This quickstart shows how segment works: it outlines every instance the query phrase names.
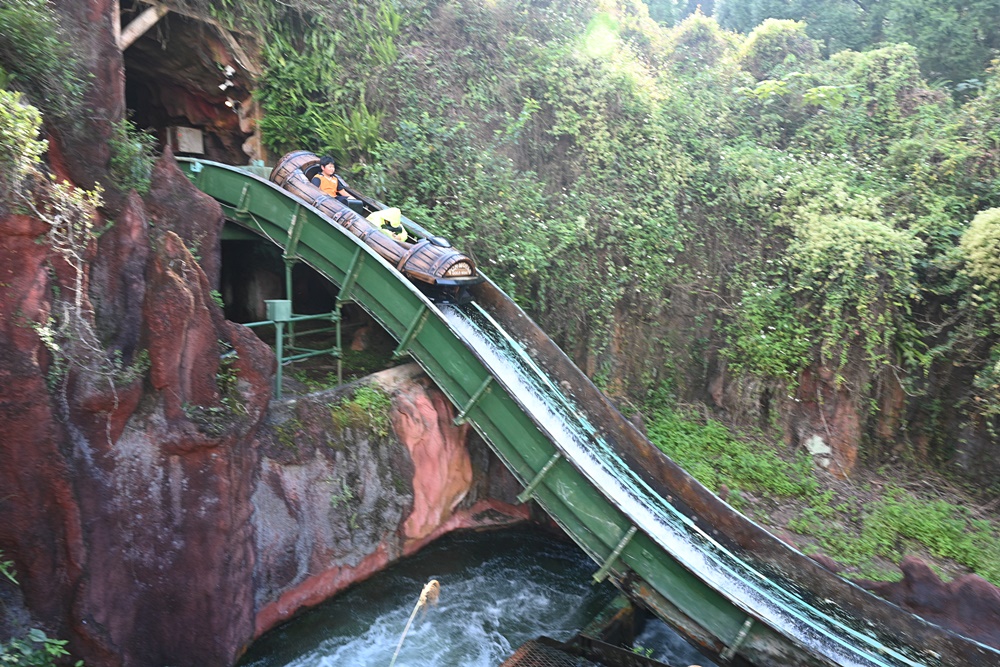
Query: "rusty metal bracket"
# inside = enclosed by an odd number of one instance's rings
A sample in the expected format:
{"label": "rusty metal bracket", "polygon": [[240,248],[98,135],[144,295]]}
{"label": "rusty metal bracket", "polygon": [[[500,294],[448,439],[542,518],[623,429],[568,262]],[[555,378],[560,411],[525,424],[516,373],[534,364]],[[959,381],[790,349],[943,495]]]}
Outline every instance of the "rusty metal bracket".
{"label": "rusty metal bracket", "polygon": [[478,388],[472,395],[469,400],[452,422],[454,425],[458,426],[464,423],[469,412],[488,389],[494,378],[492,375],[488,375]]}
{"label": "rusty metal bracket", "polygon": [[594,583],[600,583],[607,577],[615,560],[617,559],[639,529],[635,526],[631,526],[630,528],[621,539],[599,570],[593,576]]}
{"label": "rusty metal bracket", "polygon": [[524,503],[532,497],[536,488],[554,465],[563,457],[561,451],[556,451],[525,488],[516,498],[520,503]]}

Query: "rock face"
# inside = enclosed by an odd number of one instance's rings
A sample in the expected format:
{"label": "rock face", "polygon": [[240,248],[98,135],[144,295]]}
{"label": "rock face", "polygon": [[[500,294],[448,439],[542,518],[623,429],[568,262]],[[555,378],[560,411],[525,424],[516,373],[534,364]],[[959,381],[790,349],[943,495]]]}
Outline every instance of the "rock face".
{"label": "rock face", "polygon": [[[6,289],[0,302],[0,371],[4,381],[0,390],[0,457],[0,495],[4,500],[0,548],[15,561],[27,605],[39,623],[71,641],[72,651],[94,665],[229,664],[253,631],[252,547],[249,500],[257,464],[251,438],[266,408],[273,358],[267,347],[243,328],[226,322],[210,297],[210,278],[188,250],[189,239],[165,230],[186,230],[180,219],[185,210],[201,211],[205,237],[217,238],[222,220],[215,203],[194,189],[166,155],[158,169],[161,184],[169,186],[174,208],[151,212],[139,197],[128,198],[116,223],[84,252],[94,259],[77,276],[38,238],[48,227],[39,221],[16,216],[0,221],[0,245]],[[231,364],[219,365],[220,345],[236,353]],[[163,233],[151,237],[147,231],[152,220]],[[76,285],[92,288],[77,296]]]}
{"label": "rock face", "polygon": [[452,426],[453,408],[414,363],[377,374],[369,379],[391,397],[392,409],[378,408],[373,414],[360,409],[351,397],[357,384],[276,403],[259,437],[261,450],[260,481],[253,495],[257,558],[255,572],[258,633],[266,630],[304,608],[319,602],[452,529],[499,525],[528,518],[527,509],[512,506],[518,483],[477,438],[469,446],[469,428]]}
{"label": "rock face", "polygon": [[858,583],[906,610],[947,628],[991,646],[1000,646],[1000,590],[979,576],[973,575],[963,575],[947,583],[943,582],[931,568],[917,558],[907,556],[900,565],[904,577],[900,582],[879,582],[863,581]]}
{"label": "rock face", "polygon": [[[198,238],[208,250],[217,246],[221,212],[174,168],[168,153],[157,167],[158,186],[146,200],[128,196],[116,223],[85,251],[93,260],[84,266],[79,315],[67,319],[77,277],[39,240],[49,227],[24,215],[0,219],[0,434],[0,491],[4,520],[0,526],[0,549],[15,562],[32,622],[69,641],[73,654],[97,665],[231,665],[253,636],[455,528],[502,524],[528,517],[527,510],[512,505],[518,484],[467,428],[452,425],[453,409],[416,366],[399,368],[378,377],[393,403],[378,426],[351,412],[337,421],[331,407],[350,401],[351,387],[277,404],[257,436],[267,412],[274,354],[246,328],[225,321],[210,295],[218,252],[197,261],[188,248]],[[172,217],[196,210],[202,225]]]}

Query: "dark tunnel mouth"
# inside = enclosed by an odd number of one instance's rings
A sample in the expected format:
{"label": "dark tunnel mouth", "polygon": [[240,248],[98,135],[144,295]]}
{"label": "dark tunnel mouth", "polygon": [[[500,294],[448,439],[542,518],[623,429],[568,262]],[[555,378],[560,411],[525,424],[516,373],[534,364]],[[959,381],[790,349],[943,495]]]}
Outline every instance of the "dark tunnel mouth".
{"label": "dark tunnel mouth", "polygon": [[[230,58],[215,28],[209,23],[170,11],[122,53],[125,78],[125,100],[128,118],[137,128],[154,136],[159,151],[169,145],[175,154],[201,158],[234,165],[249,164],[251,157],[244,149],[244,145],[255,133],[240,113],[241,105],[249,103],[250,93],[243,72],[226,62]],[[123,18],[133,17],[146,6],[125,0],[122,4]]]}

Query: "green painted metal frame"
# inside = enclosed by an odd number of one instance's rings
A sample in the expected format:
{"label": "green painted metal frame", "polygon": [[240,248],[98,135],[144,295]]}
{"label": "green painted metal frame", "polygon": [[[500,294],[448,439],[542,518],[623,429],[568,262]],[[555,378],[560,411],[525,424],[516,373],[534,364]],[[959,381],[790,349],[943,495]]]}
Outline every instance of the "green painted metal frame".
{"label": "green painted metal frame", "polygon": [[[600,566],[594,577],[610,576],[622,589],[642,598],[651,609],[714,652],[739,653],[762,665],[832,665],[832,661],[812,653],[702,581],[644,532],[560,453],[550,439],[445,321],[439,310],[391,266],[351,234],[269,182],[224,165],[179,158],[179,164],[197,186],[219,202],[227,218],[283,247],[292,242],[295,256],[327,277],[370,313],[400,344],[398,351],[410,353],[458,409],[458,421],[469,421],[537,502]],[[909,663],[879,659],[877,650],[870,664],[896,665]]]}

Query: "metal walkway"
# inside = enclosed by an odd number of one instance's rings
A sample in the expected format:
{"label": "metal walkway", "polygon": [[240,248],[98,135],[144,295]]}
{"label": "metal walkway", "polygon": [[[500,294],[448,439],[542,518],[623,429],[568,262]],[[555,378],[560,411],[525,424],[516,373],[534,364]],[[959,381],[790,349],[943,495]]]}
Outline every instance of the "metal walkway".
{"label": "metal walkway", "polygon": [[610,577],[618,587],[725,662],[744,660],[761,667],[854,665],[869,667],[1000,665],[1000,652],[920,619],[860,589],[781,542],[718,499],[645,440],[536,325],[509,298],[489,282],[475,287],[473,309],[439,308],[357,238],[269,182],[235,168],[205,161],[177,160],[196,186],[219,202],[227,219],[283,247],[286,257],[304,261],[340,287],[340,299],[358,302],[398,341],[397,353],[409,353],[457,407],[456,422],[469,421],[525,487],[522,500],[533,499],[599,564],[594,578]]}

